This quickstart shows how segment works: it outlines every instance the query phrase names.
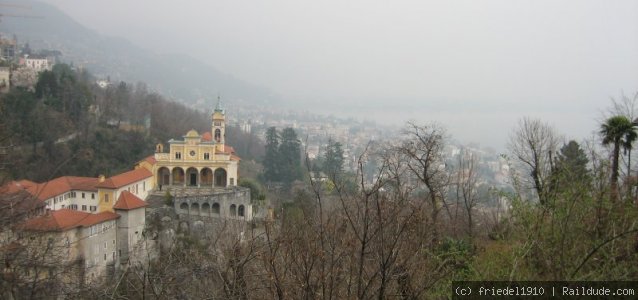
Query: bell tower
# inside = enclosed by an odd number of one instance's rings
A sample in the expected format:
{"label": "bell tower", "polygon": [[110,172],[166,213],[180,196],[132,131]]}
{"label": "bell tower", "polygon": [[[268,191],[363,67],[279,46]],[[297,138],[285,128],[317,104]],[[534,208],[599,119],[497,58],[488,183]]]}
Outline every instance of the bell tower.
{"label": "bell tower", "polygon": [[223,109],[222,109],[220,97],[218,96],[217,103],[215,108],[212,114],[212,124],[211,133],[213,140],[216,144],[216,149],[220,151],[224,151],[225,139],[225,113]]}

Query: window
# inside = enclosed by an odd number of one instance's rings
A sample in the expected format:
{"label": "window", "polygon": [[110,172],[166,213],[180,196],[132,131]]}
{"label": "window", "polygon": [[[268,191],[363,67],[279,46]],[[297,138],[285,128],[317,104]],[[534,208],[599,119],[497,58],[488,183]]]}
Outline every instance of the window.
{"label": "window", "polygon": [[107,254],[105,252],[104,256],[104,260],[105,262],[107,258]]}
{"label": "window", "polygon": [[82,211],[86,211],[87,209],[87,205],[82,205]]}
{"label": "window", "polygon": [[181,152],[176,152],[175,155],[175,159],[181,159]]}
{"label": "window", "polygon": [[143,191],[145,191],[145,180],[143,183]]}
{"label": "window", "polygon": [[214,126],[221,126],[221,122],[219,121],[215,121],[214,124]]}
{"label": "window", "polygon": [[95,212],[97,209],[97,207],[95,206],[90,206],[90,210],[91,212]]}
{"label": "window", "polygon": [[210,158],[210,154],[208,153],[204,153],[204,158],[205,160],[209,160]]}
{"label": "window", "polygon": [[107,242],[104,242],[104,249],[107,249]]}
{"label": "window", "polygon": [[93,192],[91,195],[91,199],[95,199],[95,195]]}
{"label": "window", "polygon": [[135,189],[135,194],[138,194],[139,192],[138,188],[138,184],[136,184]]}
{"label": "window", "polygon": [[61,205],[62,210],[64,207],[65,209],[65,205]]}
{"label": "window", "polygon": [[230,215],[232,216],[236,216],[237,211],[236,210],[236,206],[235,204],[231,204],[230,207]]}
{"label": "window", "polygon": [[108,202],[107,203],[109,202],[109,196],[110,195],[106,194],[104,196],[104,202]]}
{"label": "window", "polygon": [[82,199],[85,199],[85,193],[84,192],[81,194],[82,196],[81,195]]}

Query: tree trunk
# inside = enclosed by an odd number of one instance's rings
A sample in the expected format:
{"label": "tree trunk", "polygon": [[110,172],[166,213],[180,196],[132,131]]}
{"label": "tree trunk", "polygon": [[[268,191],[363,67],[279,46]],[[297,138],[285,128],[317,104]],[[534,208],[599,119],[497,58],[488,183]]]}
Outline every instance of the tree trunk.
{"label": "tree trunk", "polygon": [[612,161],[611,187],[611,201],[616,202],[618,198],[618,185],[619,159],[620,141],[615,141],[614,145]]}

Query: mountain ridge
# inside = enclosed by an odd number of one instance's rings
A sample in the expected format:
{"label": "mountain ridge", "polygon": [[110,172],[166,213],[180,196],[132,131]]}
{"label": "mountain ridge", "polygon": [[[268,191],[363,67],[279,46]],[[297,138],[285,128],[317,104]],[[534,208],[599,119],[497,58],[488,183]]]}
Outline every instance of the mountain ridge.
{"label": "mountain ridge", "polygon": [[151,50],[145,49],[122,37],[114,37],[101,34],[79,23],[54,6],[39,1],[27,0],[24,4],[31,6],[30,14],[44,16],[40,19],[22,18],[3,18],[0,29],[4,34],[16,34],[20,43],[28,42],[32,48],[58,50],[62,52],[60,59],[64,62],[76,64],[86,68],[98,77],[109,78],[113,81],[144,82],[152,90],[196,108],[209,108],[210,100],[220,94],[229,102],[238,105],[260,105],[279,101],[277,96],[268,89],[247,82],[237,78],[186,54],[179,53],[159,54]]}

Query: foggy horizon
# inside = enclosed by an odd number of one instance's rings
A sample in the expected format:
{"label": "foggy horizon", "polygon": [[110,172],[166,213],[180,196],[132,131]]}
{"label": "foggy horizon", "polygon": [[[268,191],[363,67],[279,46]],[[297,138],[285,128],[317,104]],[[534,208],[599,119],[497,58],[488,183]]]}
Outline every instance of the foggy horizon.
{"label": "foggy horizon", "polygon": [[555,126],[566,138],[579,140],[590,137],[598,128],[603,113],[611,104],[610,98],[631,97],[638,91],[638,1],[454,1],[397,1],[385,3],[380,1],[332,1],[312,2],[290,1],[263,2],[225,1],[183,1],[179,3],[164,1],[91,1],[47,0],[83,25],[105,35],[122,37],[141,47],[160,53],[182,53],[192,56],[236,77],[269,89],[295,105],[317,113],[371,120],[381,124],[400,125],[411,119],[421,123],[435,121],[446,127],[454,139],[501,149],[518,120],[525,116],[537,118]]}

